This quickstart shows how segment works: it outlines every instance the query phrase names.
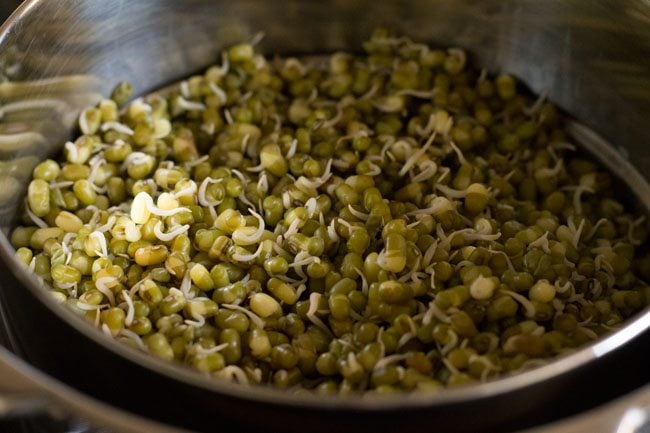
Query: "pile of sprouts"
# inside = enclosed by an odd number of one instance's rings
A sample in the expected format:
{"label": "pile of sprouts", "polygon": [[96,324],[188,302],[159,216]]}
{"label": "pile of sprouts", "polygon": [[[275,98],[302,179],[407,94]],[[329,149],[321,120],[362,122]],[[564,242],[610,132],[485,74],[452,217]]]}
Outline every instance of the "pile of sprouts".
{"label": "pile of sprouts", "polygon": [[33,171],[21,225],[11,233],[17,259],[47,284],[52,295],[106,334],[155,357],[187,365],[210,377],[323,393],[429,391],[489,380],[544,364],[614,330],[647,305],[649,268],[637,250],[647,239],[646,217],[633,214],[614,197],[611,174],[578,151],[563,129],[562,115],[544,97],[530,98],[512,76],[470,69],[463,49],[437,49],[377,30],[363,46],[365,55],[337,52],[328,57],[264,58],[253,43],[241,43],[224,51],[221,63],[167,91],[131,101],[131,85],[121,82],[109,98],[80,113],[78,138],[65,144],[60,159],[43,161]]}

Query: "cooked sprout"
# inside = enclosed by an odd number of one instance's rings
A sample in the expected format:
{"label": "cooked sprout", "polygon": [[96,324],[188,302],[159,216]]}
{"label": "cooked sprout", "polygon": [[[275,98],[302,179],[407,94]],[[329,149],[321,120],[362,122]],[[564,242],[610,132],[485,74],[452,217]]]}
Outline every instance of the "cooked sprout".
{"label": "cooked sprout", "polygon": [[436,50],[379,30],[364,44],[365,56],[337,53],[324,62],[311,57],[266,60],[256,52],[257,41],[235,45],[224,52],[221,64],[182,82],[165,96],[149,95],[127,104],[133,88],[121,82],[107,99],[79,114],[80,137],[64,144],[62,157],[37,164],[28,187],[23,223],[10,235],[18,261],[51,286],[51,294],[105,333],[159,358],[182,362],[204,374],[248,384],[346,392],[427,390],[489,380],[542,364],[606,333],[647,305],[647,255],[642,248],[649,232],[645,217],[633,214],[616,200],[610,174],[581,154],[563,129],[562,119],[545,95],[531,99],[511,75],[472,71],[463,49]]}

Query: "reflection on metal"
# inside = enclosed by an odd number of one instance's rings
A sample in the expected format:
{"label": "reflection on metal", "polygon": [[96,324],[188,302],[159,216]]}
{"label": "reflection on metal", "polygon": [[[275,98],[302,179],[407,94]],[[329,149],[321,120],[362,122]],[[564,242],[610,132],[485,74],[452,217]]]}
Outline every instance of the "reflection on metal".
{"label": "reflection on metal", "polygon": [[649,424],[648,410],[634,407],[626,411],[615,433],[642,433],[647,432],[648,422]]}
{"label": "reflection on metal", "polygon": [[24,81],[11,81],[9,77],[17,75],[21,69],[21,64],[17,62],[6,65],[0,71],[0,76],[8,81],[0,83],[0,186],[0,217],[11,220],[19,205],[27,186],[26,181],[38,161],[58,151],[74,127],[79,111],[98,102],[101,96],[98,92],[99,80],[88,75],[75,75]]}
{"label": "reflection on metal", "polygon": [[48,405],[46,400],[40,394],[30,393],[10,393],[6,394],[0,395],[0,419],[5,418],[9,418],[29,416],[41,413],[46,410]]}
{"label": "reflection on metal", "polygon": [[[0,384],[0,389],[3,393],[0,397],[0,419],[27,415],[44,414],[56,420],[71,416],[77,416],[90,421],[96,425],[110,426],[112,432],[129,433],[155,432],[160,433],[191,433],[187,430],[174,428],[127,413],[120,409],[109,406],[85,395],[45,375],[41,372],[22,362],[0,345],[0,370],[3,380]],[[85,423],[80,423],[73,420],[74,431],[86,432],[88,427]],[[98,431],[109,432],[103,428]]]}

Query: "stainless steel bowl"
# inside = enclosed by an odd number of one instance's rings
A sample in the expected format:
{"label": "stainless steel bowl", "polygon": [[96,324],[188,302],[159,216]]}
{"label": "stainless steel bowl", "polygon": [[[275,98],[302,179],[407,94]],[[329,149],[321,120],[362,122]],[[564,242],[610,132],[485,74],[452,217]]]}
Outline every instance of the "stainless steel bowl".
{"label": "stainless steel bowl", "polygon": [[[34,162],[56,152],[72,131],[76,114],[121,80],[130,80],[141,94],[200,70],[216,60],[222,47],[264,31],[263,49],[268,53],[309,53],[360,48],[360,42],[380,23],[419,40],[443,46],[456,45],[468,48],[475,63],[494,71],[507,71],[519,77],[535,92],[547,91],[550,99],[615,146],[611,147],[580,125],[574,126],[575,137],[609,165],[631,188],[640,207],[650,210],[650,195],[645,175],[650,169],[650,128],[650,3],[630,0],[613,1],[453,0],[374,2],[368,0],[336,1],[273,1],[149,0],[137,2],[94,0],[75,1],[27,0],[0,30],[0,73],[7,81],[0,85],[0,226],[5,236],[13,224]],[[634,317],[624,329],[552,364],[524,374],[474,387],[430,395],[379,399],[300,397],[270,389],[246,388],[227,383],[205,381],[202,376],[142,355],[109,339],[48,297],[34,279],[14,262],[11,247],[4,235],[0,235],[0,257],[4,273],[0,302],[17,352],[49,377],[46,388],[48,396],[69,396],[48,381],[52,378],[70,385],[65,392],[80,392],[118,408],[179,427],[209,430],[211,414],[218,414],[221,427],[242,426],[281,431],[302,431],[307,425],[313,431],[373,429],[377,431],[432,425],[459,431],[503,431],[528,427],[574,414],[607,401],[649,382],[650,309]],[[193,410],[191,417],[184,406],[151,402],[170,389]],[[122,419],[120,428],[128,430],[130,424]]]}

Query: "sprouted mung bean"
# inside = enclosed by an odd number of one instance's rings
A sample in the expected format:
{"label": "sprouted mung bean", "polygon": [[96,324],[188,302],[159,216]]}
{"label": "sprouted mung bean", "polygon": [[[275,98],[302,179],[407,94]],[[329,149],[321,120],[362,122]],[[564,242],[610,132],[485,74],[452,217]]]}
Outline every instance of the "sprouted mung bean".
{"label": "sprouted mung bean", "polygon": [[11,235],[17,258],[51,286],[51,294],[109,335],[161,359],[184,363],[206,374],[243,383],[314,389],[326,393],[362,391],[433,390],[487,380],[544,363],[610,332],[647,304],[648,259],[636,253],[648,236],[644,217],[631,214],[613,195],[611,174],[579,153],[563,129],[563,118],[549,101],[527,97],[511,75],[494,76],[469,68],[463,49],[439,50],[378,30],[364,45],[365,55],[338,52],[326,58],[263,58],[250,43],[237,44],[224,52],[221,65],[187,79],[164,97],[157,93],[126,104],[133,90],[126,82],[118,85],[110,98],[80,113],[80,137],[65,144],[62,158],[39,163],[29,186],[23,222]]}

